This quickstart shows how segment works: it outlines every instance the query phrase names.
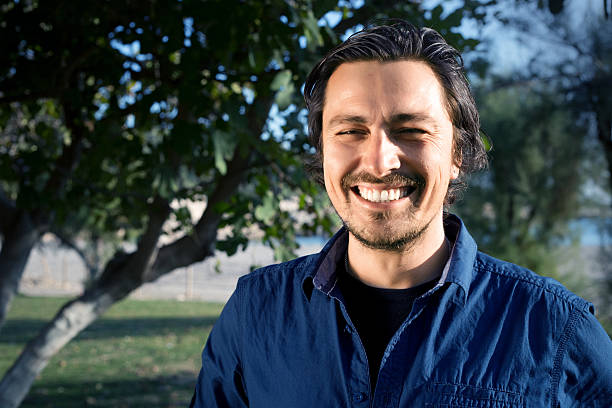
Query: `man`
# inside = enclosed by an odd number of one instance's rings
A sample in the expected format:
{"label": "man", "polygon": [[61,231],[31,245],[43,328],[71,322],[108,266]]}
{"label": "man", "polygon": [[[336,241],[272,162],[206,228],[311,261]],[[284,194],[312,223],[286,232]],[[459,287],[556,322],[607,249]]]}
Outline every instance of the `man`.
{"label": "man", "polygon": [[479,134],[479,117],[464,74],[459,54],[435,31],[401,22],[388,26],[373,27],[356,34],[331,51],[312,71],[305,84],[311,142],[318,148],[317,162],[311,168],[324,186],[344,226],[318,254],[267,267],[242,277],[206,343],[193,403],[197,407],[503,407],[612,406],[612,342],[592,314],[592,306],[549,279],[478,252],[475,243],[460,220],[442,209],[454,200],[466,174],[486,166],[486,156]]}

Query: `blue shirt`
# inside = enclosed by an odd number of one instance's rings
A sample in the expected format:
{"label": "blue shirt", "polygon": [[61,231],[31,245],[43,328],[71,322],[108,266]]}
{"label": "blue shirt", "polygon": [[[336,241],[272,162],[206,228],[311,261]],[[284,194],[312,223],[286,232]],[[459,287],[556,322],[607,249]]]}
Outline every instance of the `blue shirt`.
{"label": "blue shirt", "polygon": [[555,407],[612,407],[612,342],[594,316],[592,305],[567,290],[554,280],[541,277],[525,269],[478,252],[474,241],[458,218],[451,215],[445,219],[445,234],[454,242],[450,259],[437,285],[416,300],[409,315],[391,339],[383,356],[375,389],[370,393],[368,361],[362,343],[348,315],[336,284],[336,264],[346,251],[349,236],[344,229],[338,232],[318,254],[263,268],[242,277],[211,333],[202,354],[202,368],[198,378],[194,399],[196,407]]}

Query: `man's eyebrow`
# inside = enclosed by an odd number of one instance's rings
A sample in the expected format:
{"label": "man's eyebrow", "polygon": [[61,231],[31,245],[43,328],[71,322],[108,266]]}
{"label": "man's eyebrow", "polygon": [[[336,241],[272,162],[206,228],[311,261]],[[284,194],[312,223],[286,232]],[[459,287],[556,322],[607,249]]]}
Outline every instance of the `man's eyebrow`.
{"label": "man's eyebrow", "polygon": [[393,124],[404,122],[416,121],[419,122],[427,122],[435,124],[435,120],[429,115],[425,113],[399,113],[391,116],[390,123]]}
{"label": "man's eyebrow", "polygon": [[[439,132],[439,126],[436,120],[426,113],[416,112],[418,113],[399,113],[392,115],[388,123],[389,126],[397,126],[407,122],[416,122],[428,127],[434,132]],[[327,124],[327,127],[332,128],[342,125],[363,125],[368,124],[368,120],[364,117],[359,115],[341,114],[331,118]]]}
{"label": "man's eyebrow", "polygon": [[426,113],[419,112],[415,113],[400,113],[392,115],[390,121],[390,126],[396,126],[408,122],[415,122],[420,125],[428,127],[433,133],[438,133],[440,129],[438,122],[432,117]]}
{"label": "man's eyebrow", "polygon": [[366,124],[367,122],[366,118],[362,116],[356,115],[338,115],[333,117],[329,120],[328,125],[330,127],[336,126],[342,124]]}

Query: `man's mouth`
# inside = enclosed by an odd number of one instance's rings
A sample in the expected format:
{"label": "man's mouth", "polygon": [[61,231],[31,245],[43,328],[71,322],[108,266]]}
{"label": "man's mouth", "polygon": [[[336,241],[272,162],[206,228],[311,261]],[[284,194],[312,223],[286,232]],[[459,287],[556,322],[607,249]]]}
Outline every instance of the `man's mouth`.
{"label": "man's mouth", "polygon": [[376,189],[358,185],[351,188],[352,191],[368,201],[376,203],[395,201],[408,196],[417,188],[414,186],[408,186],[386,189]]}
{"label": "man's mouth", "polygon": [[418,189],[424,188],[424,180],[419,175],[409,175],[397,173],[392,173],[382,177],[376,177],[366,172],[362,172],[355,174],[347,174],[341,179],[341,184],[344,189],[349,190],[356,195],[369,202],[376,203],[388,203],[397,201],[409,196]]}

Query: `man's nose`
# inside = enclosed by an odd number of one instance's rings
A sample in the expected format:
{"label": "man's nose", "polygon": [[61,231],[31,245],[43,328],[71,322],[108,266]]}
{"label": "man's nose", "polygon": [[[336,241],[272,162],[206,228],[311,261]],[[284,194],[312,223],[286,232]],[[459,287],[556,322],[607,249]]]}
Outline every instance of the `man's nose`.
{"label": "man's nose", "polygon": [[369,143],[367,145],[367,150],[364,154],[363,158],[366,168],[373,174],[377,176],[382,176],[386,175],[393,170],[399,169],[401,165],[400,157],[401,151],[400,149],[389,136],[387,132],[381,130],[381,131],[371,134]]}

